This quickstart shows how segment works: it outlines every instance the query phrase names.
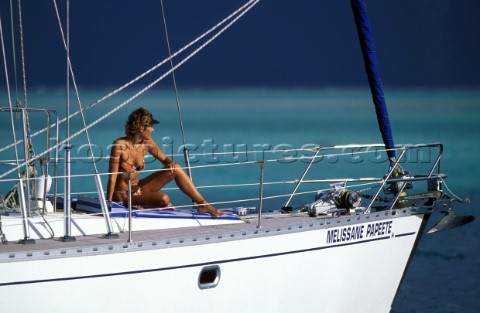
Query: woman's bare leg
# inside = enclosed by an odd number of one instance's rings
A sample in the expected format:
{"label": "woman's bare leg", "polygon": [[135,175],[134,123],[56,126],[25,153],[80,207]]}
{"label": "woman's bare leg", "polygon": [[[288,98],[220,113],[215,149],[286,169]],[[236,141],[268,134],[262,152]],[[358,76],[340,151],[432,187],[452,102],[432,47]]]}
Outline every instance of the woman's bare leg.
{"label": "woman's bare leg", "polygon": [[[141,195],[132,195],[132,205],[138,206],[163,207],[171,205],[169,196],[167,194],[160,192],[154,192],[149,194]],[[129,202],[128,201],[128,196],[127,192],[121,192],[123,193],[118,193],[114,195],[113,200],[125,203]]]}
{"label": "woman's bare leg", "polygon": [[220,216],[225,214],[207,203],[207,202],[199,192],[188,175],[181,169],[180,165],[176,164],[173,171],[164,170],[156,172],[141,180],[140,185],[144,194],[142,197],[146,196],[151,193],[156,193],[172,180],[174,180],[181,191],[183,192],[195,202],[199,205],[198,211],[202,213],[208,213],[215,216]]}
{"label": "woman's bare leg", "polygon": [[153,193],[141,195],[136,195],[132,196],[132,204],[135,205],[155,207],[164,207],[171,206],[170,199],[168,195],[164,193],[160,192],[155,192]]}

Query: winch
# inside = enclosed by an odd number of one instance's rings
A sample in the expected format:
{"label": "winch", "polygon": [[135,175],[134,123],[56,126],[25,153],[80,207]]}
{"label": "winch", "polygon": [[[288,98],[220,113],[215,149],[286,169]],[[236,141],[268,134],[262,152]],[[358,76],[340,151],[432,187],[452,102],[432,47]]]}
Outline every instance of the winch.
{"label": "winch", "polygon": [[343,214],[347,213],[348,214],[351,209],[355,209],[361,205],[361,197],[359,193],[355,191],[346,189],[344,182],[339,184],[334,184],[331,189],[319,191],[315,197],[315,201],[307,205],[307,209],[309,213],[309,215],[313,217],[322,214],[338,213]]}

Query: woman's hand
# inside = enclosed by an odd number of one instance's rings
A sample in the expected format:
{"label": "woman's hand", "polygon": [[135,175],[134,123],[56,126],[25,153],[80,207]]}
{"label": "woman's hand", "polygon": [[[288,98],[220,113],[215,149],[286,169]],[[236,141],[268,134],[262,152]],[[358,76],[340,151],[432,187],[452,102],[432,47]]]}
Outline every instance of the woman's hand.
{"label": "woman's hand", "polygon": [[175,172],[176,168],[175,164],[174,162],[170,162],[165,164],[165,168],[168,168],[171,174],[173,174]]}

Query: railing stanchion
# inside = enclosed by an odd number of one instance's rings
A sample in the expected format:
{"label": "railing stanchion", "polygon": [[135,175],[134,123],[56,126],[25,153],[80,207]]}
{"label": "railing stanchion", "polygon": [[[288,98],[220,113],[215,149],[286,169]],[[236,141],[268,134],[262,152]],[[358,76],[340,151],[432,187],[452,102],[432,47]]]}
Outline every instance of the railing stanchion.
{"label": "railing stanchion", "polygon": [[286,209],[289,205],[293,197],[298,189],[300,185],[303,181],[306,175],[310,169],[312,165],[315,161],[316,160],[319,153],[322,149],[319,147],[318,146],[316,153],[315,153],[307,167],[303,173],[300,179],[297,183],[294,189],[290,195],[288,199],[283,208],[284,209]]}
{"label": "railing stanchion", "polygon": [[30,181],[29,181],[31,173],[29,167],[30,163],[26,161],[30,158],[29,147],[29,134],[27,126],[27,112],[25,108],[21,109],[22,115],[23,137],[24,145],[25,167],[25,189],[26,193],[25,197],[25,201],[27,216],[31,217],[31,201]]}
{"label": "railing stanchion", "polygon": [[71,147],[66,145],[65,150],[65,156],[64,163],[65,161],[64,170],[64,176],[65,174],[64,181],[64,213],[65,221],[64,219],[65,227],[65,235],[60,239],[64,242],[76,241],[76,239],[71,233],[71,198],[70,171],[71,155],[70,153]]}
{"label": "railing stanchion", "polygon": [[265,161],[264,160],[260,160],[259,162],[260,166],[260,184],[259,201],[258,220],[257,227],[258,229],[262,228],[261,222],[263,205],[263,181],[264,169],[264,165]]}
{"label": "railing stanchion", "polygon": [[377,198],[393,174],[398,165],[403,158],[405,154],[410,147],[406,146],[402,148],[402,151],[400,155],[396,161],[392,165],[388,173],[384,179],[383,180],[380,187],[379,187],[369,204],[365,209],[365,213],[370,213],[371,208],[374,202]]}
{"label": "railing stanchion", "polygon": [[129,226],[128,235],[128,243],[131,243],[132,241],[132,195],[131,180],[130,173],[127,173],[128,177],[128,222]]}
{"label": "railing stanchion", "polygon": [[23,230],[24,235],[24,239],[20,240],[19,243],[24,244],[34,244],[35,240],[30,238],[29,232],[28,219],[25,194],[23,185],[23,181],[19,177],[18,188],[18,195],[19,199],[22,218]]}
{"label": "railing stanchion", "polygon": [[105,197],[101,180],[100,176],[97,172],[94,177],[96,182],[97,190],[102,211],[103,214],[105,219],[107,231],[107,234],[104,235],[103,238],[110,239],[114,239],[119,238],[119,235],[114,233],[111,221],[110,213],[108,207]]}

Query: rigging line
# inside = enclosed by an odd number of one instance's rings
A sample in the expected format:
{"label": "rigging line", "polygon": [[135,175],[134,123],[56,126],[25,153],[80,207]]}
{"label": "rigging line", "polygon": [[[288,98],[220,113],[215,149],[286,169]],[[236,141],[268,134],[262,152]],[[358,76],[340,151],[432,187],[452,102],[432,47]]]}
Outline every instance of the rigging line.
{"label": "rigging line", "polygon": [[[67,64],[68,68],[67,70],[71,75],[72,83],[73,83],[79,108],[80,113],[82,118],[83,126],[86,127],[86,121],[82,105],[79,94],[79,90],[76,81],[73,69],[69,55],[67,52]],[[66,50],[67,50],[67,43],[65,37],[57,4],[55,0],[53,0],[54,5],[57,18],[58,21],[63,43]],[[91,155],[92,163],[94,167],[95,173],[99,173],[96,165],[95,158],[88,130],[86,130],[86,135],[88,146],[90,150]]]}
{"label": "rigging line", "polygon": [[[21,4],[21,0],[18,0],[19,27],[20,37],[21,56],[22,72],[23,77],[24,99],[24,106],[26,109],[27,105],[27,89],[26,78],[25,59],[24,50],[23,31],[22,10]],[[29,125],[27,122],[27,126],[29,132]],[[27,116],[27,120],[28,122],[28,114]]]}
{"label": "rigging line", "polygon": [[[257,4],[260,0],[251,0],[231,14],[218,23],[213,27],[173,54],[172,58],[176,57],[192,46],[197,43],[212,32],[224,24],[242,11],[246,11],[250,10],[253,6]],[[160,67],[170,60],[167,58],[162,61],[145,72],[124,85],[111,92],[110,93],[87,106],[83,110],[85,111],[90,109],[114,95],[125,89],[131,85],[144,77]],[[4,151],[19,143],[23,142],[23,140],[19,140],[2,148],[0,148],[0,152]],[[38,131],[31,135],[32,138],[46,131],[47,127]],[[69,116],[71,118],[79,114],[81,112],[77,111]],[[66,117],[61,119],[58,124],[62,124],[66,121]],[[52,123],[51,128],[56,127],[56,123]]]}
{"label": "rigging line", "polygon": [[19,107],[18,100],[18,84],[17,69],[16,54],[16,50],[14,24],[13,4],[13,0],[10,0],[10,9],[11,29],[12,50],[12,51],[14,70],[15,90],[17,102],[17,107]]}
{"label": "rigging line", "polygon": [[[23,26],[22,9],[21,0],[18,0],[18,14],[19,24],[20,46],[21,57],[22,75],[23,80],[24,102],[23,107],[28,108],[27,91],[26,73],[25,60],[24,41],[23,30]],[[26,143],[28,152],[28,157],[30,158],[35,156],[32,140],[30,134],[31,128],[30,130],[29,116],[28,111],[25,111],[25,118],[26,128],[28,136],[28,142]],[[15,75],[16,97],[16,107],[22,107],[21,102],[19,101],[17,85],[16,64],[15,67]],[[36,169],[32,163],[30,167],[27,168],[27,174],[28,178],[32,173],[32,176],[36,176]],[[12,44],[13,42],[13,27],[12,29]],[[12,20],[12,26],[13,24],[13,18]],[[32,171],[30,174],[30,170]]]}
{"label": "rigging line", "polygon": [[[202,50],[218,37],[226,30],[230,27],[259,2],[261,0],[256,0],[250,7],[245,10],[229,23],[225,26],[211,38],[194,51],[187,56],[172,69],[168,71],[164,74],[122,103],[85,127],[86,128],[81,129],[72,135],[61,142],[53,146],[35,157],[36,159],[42,156],[56,148],[63,145],[68,140],[72,139],[76,137],[88,129],[94,126],[114,113],[129,103],[134,100],[157,84],[167,76],[172,72],[170,71],[177,69]],[[8,175],[14,171],[18,168],[25,165],[25,162],[12,169],[0,175],[0,179]],[[30,162],[33,160],[29,160],[26,162]]]}
{"label": "rigging line", "polygon": [[67,0],[66,3],[66,24],[67,26],[66,45],[67,68],[66,79],[66,113],[67,117],[66,122],[66,138],[67,136],[66,148],[69,149],[70,147],[69,137],[70,135],[70,125],[69,121],[70,109],[69,97],[70,99],[70,72],[68,67],[68,63],[70,50],[69,51],[70,46],[69,27],[69,0]]}
{"label": "rigging line", "polygon": [[[27,88],[25,58],[24,43],[22,9],[21,0],[18,0],[18,6],[19,26],[21,58],[22,74],[23,81],[24,101],[23,107],[26,108],[28,107]],[[35,153],[33,147],[32,139],[30,135],[30,129],[29,116],[28,111],[25,111],[25,119],[26,127],[28,135],[28,142],[27,144],[29,157],[35,156]],[[33,175],[36,176],[36,170],[37,169],[33,168]],[[19,104],[17,95],[17,108]],[[30,173],[27,173],[28,177]]]}
{"label": "rigging line", "polygon": [[[151,83],[145,87],[128,99],[93,122],[85,128],[80,130],[76,133],[70,137],[70,139],[75,137],[87,129],[89,129],[120,109],[127,104],[134,100],[157,84],[167,76],[173,71],[177,69],[189,60],[216,39],[226,30],[229,28],[241,18],[245,14],[257,4],[261,0],[255,0],[252,4],[229,23],[220,30],[213,36],[181,61],[170,70],[165,73]],[[60,143],[58,146],[62,144]]]}
{"label": "rigging line", "polygon": [[179,100],[179,95],[177,86],[175,76],[174,66],[172,57],[170,44],[167,25],[165,11],[163,3],[163,0],[160,0],[164,28],[167,46],[170,63],[172,71],[172,79],[175,91],[175,95],[177,108],[180,127],[182,136],[183,144],[183,151],[185,162],[188,168],[187,171],[188,176],[193,180],[193,179],[190,167],[190,162],[186,143],[186,139],[184,127],[183,123],[182,112]]}
{"label": "rigging line", "polygon": [[469,202],[465,200],[461,198],[452,192],[447,185],[444,179],[442,178],[440,178],[442,183],[443,183],[448,192],[457,200],[461,201],[462,202]]}
{"label": "rigging line", "polygon": [[[7,63],[5,49],[3,30],[1,15],[0,16],[0,37],[2,49],[4,65],[5,76],[7,88],[7,92],[10,111],[10,116],[12,129],[12,133],[14,142],[16,142],[16,136],[14,120],[13,114],[13,110],[11,97],[10,86],[8,75]],[[18,149],[16,144],[14,148],[15,152],[15,156],[17,161],[17,165],[19,162]],[[18,177],[20,178],[21,174],[20,171],[20,167],[17,166]]]}

